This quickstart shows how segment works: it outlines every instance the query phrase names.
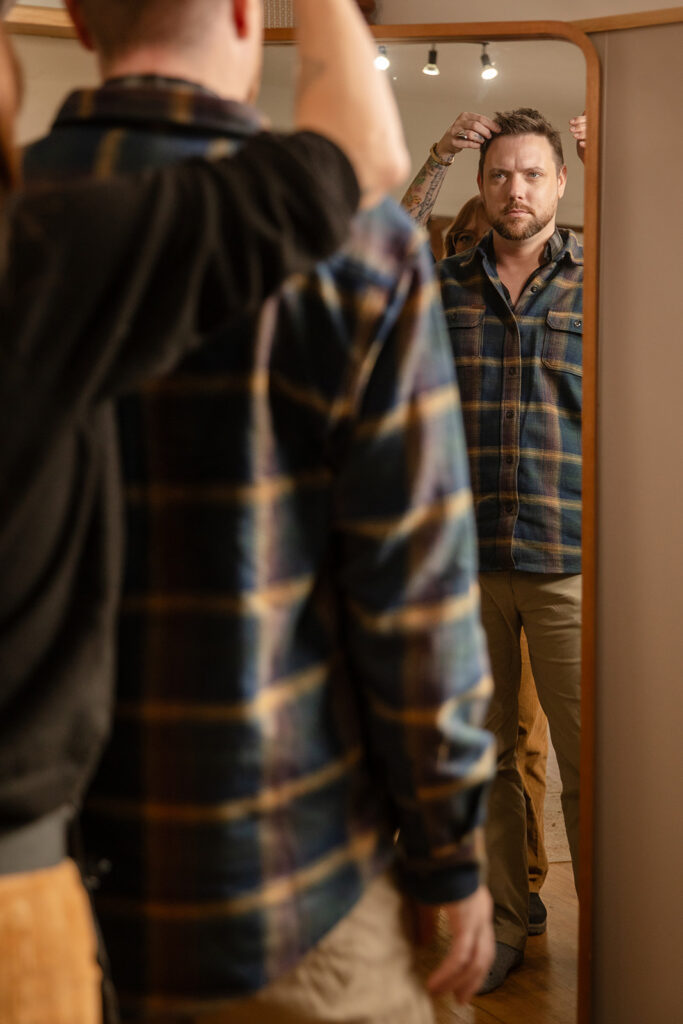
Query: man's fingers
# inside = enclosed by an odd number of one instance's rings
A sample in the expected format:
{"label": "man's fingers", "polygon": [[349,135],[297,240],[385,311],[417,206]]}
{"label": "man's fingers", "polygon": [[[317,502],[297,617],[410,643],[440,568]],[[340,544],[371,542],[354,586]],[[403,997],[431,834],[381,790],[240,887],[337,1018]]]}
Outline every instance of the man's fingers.
{"label": "man's fingers", "polygon": [[439,994],[453,990],[458,983],[461,975],[467,968],[473,953],[473,943],[464,941],[454,944],[445,958],[428,979],[427,984],[428,990],[434,994]]}
{"label": "man's fingers", "polygon": [[465,112],[456,119],[451,129],[453,136],[458,137],[464,132],[470,137],[470,141],[476,141],[480,142],[490,138],[499,131],[499,126],[494,122],[483,115],[475,113]]}
{"label": "man's fingers", "polygon": [[494,945],[482,938],[476,942],[468,953],[462,952],[462,955],[450,955],[430,977],[427,983],[428,990],[434,995],[438,995],[451,992],[459,1003],[468,1003],[481,988],[494,957]]}

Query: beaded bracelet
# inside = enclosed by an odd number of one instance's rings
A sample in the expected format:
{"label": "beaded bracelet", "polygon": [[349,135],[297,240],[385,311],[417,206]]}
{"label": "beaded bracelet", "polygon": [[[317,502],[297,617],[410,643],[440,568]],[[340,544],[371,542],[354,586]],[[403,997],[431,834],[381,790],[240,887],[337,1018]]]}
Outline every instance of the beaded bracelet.
{"label": "beaded bracelet", "polygon": [[439,165],[445,167],[451,166],[455,158],[455,154],[451,154],[447,159],[442,158],[437,151],[437,144],[435,141],[431,147],[429,153],[433,160]]}

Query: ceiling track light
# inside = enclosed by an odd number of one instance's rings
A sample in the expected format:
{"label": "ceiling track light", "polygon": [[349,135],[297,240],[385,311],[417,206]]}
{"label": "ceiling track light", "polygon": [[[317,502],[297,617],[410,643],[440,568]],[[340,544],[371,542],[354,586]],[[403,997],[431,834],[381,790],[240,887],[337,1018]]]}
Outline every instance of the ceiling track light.
{"label": "ceiling track light", "polygon": [[381,44],[378,47],[378,54],[374,61],[374,67],[381,71],[386,71],[390,66],[390,61],[387,54],[387,49],[385,45]]}
{"label": "ceiling track light", "polygon": [[424,75],[433,76],[438,76],[440,73],[437,62],[437,50],[433,44],[428,53],[428,61],[422,70]]}
{"label": "ceiling track light", "polygon": [[482,42],[482,52],[480,58],[482,66],[481,77],[485,80],[491,80],[498,76],[498,71],[488,55],[486,48],[489,44],[486,42]]}

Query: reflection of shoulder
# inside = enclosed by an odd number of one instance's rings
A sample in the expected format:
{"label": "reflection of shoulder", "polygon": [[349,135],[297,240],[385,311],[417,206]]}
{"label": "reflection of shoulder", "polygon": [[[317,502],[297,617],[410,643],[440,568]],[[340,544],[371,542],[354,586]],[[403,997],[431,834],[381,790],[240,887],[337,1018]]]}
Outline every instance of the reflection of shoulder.
{"label": "reflection of shoulder", "polygon": [[471,290],[483,290],[483,275],[480,260],[477,254],[477,249],[473,248],[462,253],[447,257],[438,262],[436,268],[438,278],[442,287],[457,288],[462,287]]}

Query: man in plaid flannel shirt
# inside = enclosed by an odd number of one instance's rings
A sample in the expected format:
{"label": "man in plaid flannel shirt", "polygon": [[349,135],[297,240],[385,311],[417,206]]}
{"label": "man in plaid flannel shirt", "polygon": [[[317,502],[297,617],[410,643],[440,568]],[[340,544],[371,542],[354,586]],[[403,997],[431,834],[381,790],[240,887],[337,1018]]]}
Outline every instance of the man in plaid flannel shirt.
{"label": "man in plaid flannel shirt", "polygon": [[437,266],[461,394],[478,531],[482,612],[494,677],[494,693],[486,723],[498,740],[498,773],[492,789],[487,830],[490,886],[495,902],[496,960],[482,991],[493,991],[522,960],[527,936],[529,906],[524,793],[516,762],[521,668],[520,630],[525,629],[536,688],[548,719],[562,779],[562,802],[575,876],[578,852],[581,654],[581,461],[583,252],[573,233],[556,227],[556,211],[567,182],[560,135],[537,110],[524,108],[495,116],[496,133],[465,127],[458,145],[480,149],[478,184],[492,230],[470,251],[444,260]]}
{"label": "man in plaid flannel shirt", "polygon": [[[112,863],[96,899],[126,1019],[165,1021],[431,1021],[431,1002],[415,977],[392,868],[403,890],[425,905],[446,904],[454,932],[453,947],[430,984],[466,1000],[477,988],[493,955],[489,897],[479,879],[484,799],[495,761],[489,736],[479,728],[491,687],[479,616],[475,536],[457,391],[438,292],[422,237],[394,204],[387,202],[358,218],[346,249],[310,276],[293,279],[261,312],[120,407],[120,426],[126,483],[128,556],[120,629],[118,697],[114,735],[90,798],[84,825],[88,847]],[[257,112],[222,84],[231,69],[221,46],[220,18],[249,13],[247,0],[196,0],[169,8],[169,0],[135,0],[137,32],[150,33],[145,47],[117,46],[113,0],[83,0],[69,5],[82,34],[96,43],[106,85],[68,97],[49,136],[29,149],[24,167],[33,180],[138,169],[191,155],[230,150],[261,126]]]}

